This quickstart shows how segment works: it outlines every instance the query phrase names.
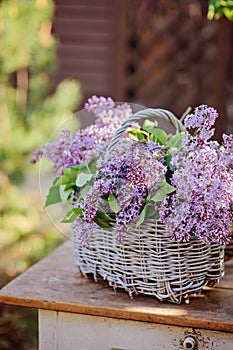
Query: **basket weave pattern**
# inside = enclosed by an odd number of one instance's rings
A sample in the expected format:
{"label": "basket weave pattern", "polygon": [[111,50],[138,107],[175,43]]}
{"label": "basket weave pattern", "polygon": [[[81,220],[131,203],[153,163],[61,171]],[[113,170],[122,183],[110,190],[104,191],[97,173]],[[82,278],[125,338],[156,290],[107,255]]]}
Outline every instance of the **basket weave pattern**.
{"label": "basket weave pattern", "polygon": [[203,244],[197,238],[193,237],[190,242],[184,243],[175,242],[171,240],[169,234],[162,225],[152,219],[149,219],[137,228],[133,228],[125,239],[124,245],[116,245],[114,235],[112,230],[97,227],[91,240],[88,248],[81,247],[77,238],[78,233],[74,230],[73,234],[74,238],[74,247],[75,261],[80,270],[84,274],[92,273],[96,282],[98,275],[107,280],[114,289],[119,288],[125,289],[131,297],[135,294],[141,293],[155,296],[161,301],[166,300],[176,303],[180,303],[185,295],[195,292],[199,292],[206,285],[212,285],[222,277],[224,272],[223,264],[224,256],[224,248],[214,244],[210,245]]}

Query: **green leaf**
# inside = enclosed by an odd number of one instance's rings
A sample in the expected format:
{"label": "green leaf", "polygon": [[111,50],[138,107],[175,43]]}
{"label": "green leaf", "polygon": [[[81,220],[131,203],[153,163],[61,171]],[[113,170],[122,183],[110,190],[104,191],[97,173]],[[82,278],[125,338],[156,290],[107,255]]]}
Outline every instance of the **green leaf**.
{"label": "green leaf", "polygon": [[95,174],[97,169],[97,158],[93,158],[92,160],[88,162],[87,167],[89,171],[93,174]]}
{"label": "green leaf", "polygon": [[103,228],[109,228],[113,227],[109,224],[109,222],[103,219],[98,216],[97,215],[94,219],[94,222],[99,226]]}
{"label": "green leaf", "polygon": [[114,222],[115,220],[104,211],[101,209],[100,208],[97,212],[97,215],[98,217],[107,221],[111,221]]}
{"label": "green leaf", "polygon": [[78,170],[84,170],[86,167],[86,171],[87,169],[88,173],[90,173],[94,174],[96,171],[96,167],[97,159],[96,157],[87,162],[81,163],[83,164],[78,164],[71,167],[71,169]]}
{"label": "green leaf", "polygon": [[155,210],[154,206],[149,203],[147,203],[144,207],[139,217],[136,222],[136,227],[137,227],[142,224],[145,220],[147,218],[151,218],[152,216],[154,220],[157,220],[159,218],[159,214],[158,210]]}
{"label": "green leaf", "polygon": [[166,197],[166,185],[164,185],[160,187],[156,190],[151,198],[151,201],[155,202],[159,202],[163,201]]}
{"label": "green leaf", "polygon": [[108,198],[108,200],[109,206],[112,211],[117,214],[121,209],[121,208],[116,198],[113,194],[110,194]]}
{"label": "green leaf", "polygon": [[63,168],[62,170],[65,177],[65,181],[67,177],[70,180],[68,181],[74,183],[76,179],[78,172],[77,170],[72,168],[73,167],[68,168]]}
{"label": "green leaf", "polygon": [[82,198],[83,199],[84,199],[86,195],[90,190],[92,187],[90,184],[86,184],[88,185],[84,186],[80,194],[80,195]]}
{"label": "green leaf", "polygon": [[72,176],[74,172],[75,171],[70,168],[63,168],[62,171],[65,176],[69,178],[70,178],[71,174]]}
{"label": "green leaf", "polygon": [[56,179],[56,183],[55,181],[54,185],[58,186],[70,183],[70,181],[69,177],[68,177],[65,175],[62,176]]}
{"label": "green leaf", "polygon": [[160,215],[159,216],[159,212],[160,211],[156,210],[153,216],[154,220],[158,220]]}
{"label": "green leaf", "polygon": [[76,185],[77,187],[81,187],[83,186],[92,178],[93,174],[87,174],[83,172],[82,172],[78,174],[76,181]]}
{"label": "green leaf", "polygon": [[68,198],[69,198],[71,193],[73,192],[73,188],[71,188],[71,187],[67,189],[66,185],[62,185],[59,187],[59,191],[61,199],[61,200],[63,203],[67,202]]}
{"label": "green leaf", "polygon": [[147,206],[146,211],[146,218],[150,218],[153,217],[156,221],[159,217],[159,213],[158,210],[155,209],[153,204],[152,206],[150,202]]}
{"label": "green leaf", "polygon": [[52,186],[56,186],[58,181],[59,181],[61,177],[59,176],[60,177],[56,177],[53,181]]}
{"label": "green leaf", "polygon": [[165,144],[166,144],[168,137],[167,133],[162,129],[156,128],[154,128],[150,130],[150,133],[155,136],[160,143],[164,145]]}
{"label": "green leaf", "polygon": [[163,181],[161,185],[157,190],[153,192],[153,194],[150,199],[151,201],[156,202],[161,202],[165,199],[167,194],[174,192],[176,189],[176,188],[166,182]]}
{"label": "green leaf", "polygon": [[72,208],[66,215],[64,218],[61,222],[64,223],[72,223],[77,217],[79,215],[82,213],[82,208]]}
{"label": "green leaf", "polygon": [[146,119],[143,124],[142,129],[146,131],[150,132],[151,129],[155,128],[158,124],[158,122],[156,121],[153,122],[147,119]]}
{"label": "green leaf", "polygon": [[52,186],[50,189],[48,194],[46,198],[45,207],[46,207],[53,204],[57,203],[61,201],[60,193],[60,189],[59,186]]}
{"label": "green leaf", "polygon": [[137,141],[141,141],[148,137],[148,133],[144,132],[146,131],[140,130],[129,130],[128,133],[130,136],[137,136],[135,137],[139,140]]}
{"label": "green leaf", "polygon": [[72,166],[72,169],[77,170],[81,170],[87,167],[88,163],[89,162],[85,162],[81,164],[79,164]]}
{"label": "green leaf", "polygon": [[223,11],[223,13],[226,17],[227,18],[230,20],[233,20],[233,8],[229,9],[231,8],[224,8]]}
{"label": "green leaf", "polygon": [[166,194],[169,194],[175,191],[177,189],[175,187],[167,183],[166,184]]}
{"label": "green leaf", "polygon": [[172,157],[170,152],[168,150],[165,156],[165,165],[168,166],[172,171],[173,169],[174,168],[170,166],[170,164]]}
{"label": "green leaf", "polygon": [[215,13],[215,9],[213,5],[211,4],[209,4],[207,16],[208,20],[213,20],[214,18]]}
{"label": "green leaf", "polygon": [[172,136],[171,137],[168,141],[167,143],[168,147],[169,147],[174,150],[179,149],[181,148],[182,144],[182,140],[185,133],[183,132],[179,132],[181,133],[178,133]]}
{"label": "green leaf", "polygon": [[146,215],[146,206],[145,206],[139,216],[139,217],[136,222],[136,228],[141,224],[144,222]]}

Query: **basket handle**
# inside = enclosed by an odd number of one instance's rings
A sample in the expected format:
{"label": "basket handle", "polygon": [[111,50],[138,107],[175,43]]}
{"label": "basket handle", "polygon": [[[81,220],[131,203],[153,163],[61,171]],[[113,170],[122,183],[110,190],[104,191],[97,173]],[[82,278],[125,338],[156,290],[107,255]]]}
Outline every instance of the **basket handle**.
{"label": "basket handle", "polygon": [[129,127],[135,122],[140,121],[140,120],[153,117],[153,118],[157,118],[169,121],[171,125],[175,127],[175,128],[178,132],[183,131],[185,131],[185,128],[181,121],[171,112],[167,110],[163,109],[157,109],[150,108],[142,110],[141,110],[137,112],[128,118],[126,120],[120,127],[115,134],[110,143],[106,151],[106,157],[111,154],[111,153],[116,146],[119,142],[122,135],[126,130]]}

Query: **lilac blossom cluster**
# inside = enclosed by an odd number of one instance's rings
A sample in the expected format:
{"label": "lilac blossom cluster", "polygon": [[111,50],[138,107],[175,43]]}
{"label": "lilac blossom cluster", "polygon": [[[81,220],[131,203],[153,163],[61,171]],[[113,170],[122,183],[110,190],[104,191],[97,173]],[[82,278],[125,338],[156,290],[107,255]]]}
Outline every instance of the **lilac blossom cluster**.
{"label": "lilac blossom cluster", "polygon": [[135,222],[138,219],[146,199],[149,192],[157,189],[160,185],[162,179],[166,173],[167,167],[163,164],[163,158],[159,156],[160,147],[157,153],[152,153],[145,142],[137,142],[129,141],[126,143],[122,142],[118,146],[112,153],[110,159],[98,161],[98,170],[94,177],[94,182],[92,188],[85,197],[85,200],[76,204],[83,209],[83,220],[77,219],[73,225],[80,233],[80,241],[82,245],[87,246],[89,237],[84,234],[86,223],[93,224],[99,206],[105,209],[108,215],[113,215],[109,207],[104,204],[103,196],[113,194],[119,205],[119,211],[115,213],[114,221],[116,222],[115,228],[116,240],[118,244],[122,244],[125,236],[127,233],[131,223]]}
{"label": "lilac blossom cluster", "polygon": [[198,134],[199,142],[204,141],[209,139],[213,136],[214,132],[215,129],[213,127],[217,118],[218,118],[218,114],[216,110],[214,108],[206,106],[207,105],[201,105],[197,107],[196,107],[193,114],[191,114],[187,115],[185,119],[184,124],[187,129],[195,129]]}
{"label": "lilac blossom cluster", "polygon": [[85,108],[88,112],[92,112],[97,118],[95,124],[100,126],[105,125],[109,125],[122,123],[128,117],[132,114],[132,110],[129,104],[125,103],[117,105],[110,97],[107,98],[103,97],[91,96],[93,97],[89,98],[87,103],[85,103]]}
{"label": "lilac blossom cluster", "polygon": [[94,97],[88,99],[88,101],[85,105],[85,109],[90,112],[93,112],[96,118],[95,123],[72,134],[68,129],[63,131],[56,141],[47,143],[41,148],[37,150],[33,153],[34,157],[31,162],[34,163],[42,157],[44,157],[53,162],[56,171],[58,175],[62,175],[62,169],[71,167],[72,165],[76,165],[91,160],[93,157],[98,156],[103,153],[114,134],[123,121],[132,114],[131,107],[127,104],[116,105],[114,101],[110,98],[92,96]]}
{"label": "lilac blossom cluster", "polygon": [[201,106],[195,109],[195,113],[187,116],[185,120],[186,129],[197,128],[194,136],[187,132],[183,140],[183,147],[178,151],[172,154],[172,160],[171,164],[175,170],[172,176],[171,181],[172,185],[176,188],[176,192],[166,198],[160,208],[160,221],[164,222],[171,235],[174,240],[187,242],[193,234],[206,244],[216,243],[222,245],[229,243],[230,239],[229,234],[229,230],[233,217],[233,136],[223,136],[223,144],[209,140],[213,133],[213,125],[217,116],[217,112],[212,108],[205,106]]}

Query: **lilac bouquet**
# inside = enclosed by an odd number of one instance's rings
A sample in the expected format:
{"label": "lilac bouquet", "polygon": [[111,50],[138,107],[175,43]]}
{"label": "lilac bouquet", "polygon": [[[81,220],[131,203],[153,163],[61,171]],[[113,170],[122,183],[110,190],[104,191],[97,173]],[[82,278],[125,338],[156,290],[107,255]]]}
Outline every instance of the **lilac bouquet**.
{"label": "lilac bouquet", "polygon": [[193,114],[187,115],[184,120],[185,131],[170,135],[158,127],[157,122],[145,120],[142,126],[136,124],[127,129],[120,141],[110,153],[106,152],[112,138],[120,126],[133,113],[129,104],[116,105],[112,99],[93,96],[84,107],[95,114],[96,119],[94,124],[73,134],[65,130],[55,142],[48,143],[34,153],[34,162],[43,156],[52,161],[57,174],[46,200],[46,206],[66,199],[73,204],[62,222],[71,222],[79,236],[80,245],[87,247],[96,225],[114,230],[117,244],[124,244],[124,239],[132,225],[138,227],[148,218],[161,221],[170,233],[172,241],[187,242],[194,235],[206,244],[216,243],[222,245],[229,243],[233,217],[233,135],[223,135],[222,144],[211,140],[214,132],[214,124],[218,115],[215,109],[202,105],[196,108]]}

